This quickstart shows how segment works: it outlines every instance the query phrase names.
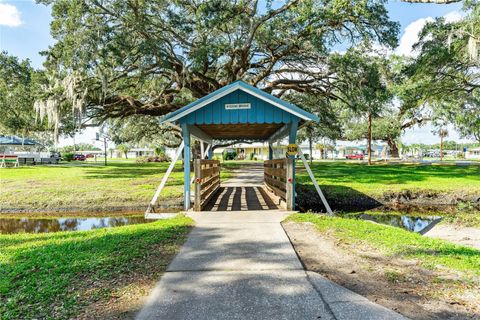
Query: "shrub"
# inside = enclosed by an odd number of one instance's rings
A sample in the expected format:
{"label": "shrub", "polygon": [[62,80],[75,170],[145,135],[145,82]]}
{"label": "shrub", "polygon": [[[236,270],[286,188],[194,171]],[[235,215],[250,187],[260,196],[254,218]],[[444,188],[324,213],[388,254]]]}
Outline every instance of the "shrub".
{"label": "shrub", "polygon": [[255,156],[255,154],[254,153],[250,153],[250,157],[249,155],[250,160],[254,160]]}
{"label": "shrub", "polygon": [[236,158],[237,154],[235,151],[229,152],[225,150],[222,155],[223,156],[223,160],[234,160]]}
{"label": "shrub", "polygon": [[154,156],[140,157],[136,159],[136,163],[158,162],[169,162],[172,160],[164,153],[161,154],[156,156]]}
{"label": "shrub", "polygon": [[160,156],[164,155],[165,153],[165,147],[161,146],[157,147],[155,147],[154,150],[155,155]]}
{"label": "shrub", "polygon": [[69,162],[73,160],[74,156],[74,154],[72,153],[65,153],[64,155],[63,153],[62,160],[68,161]]}

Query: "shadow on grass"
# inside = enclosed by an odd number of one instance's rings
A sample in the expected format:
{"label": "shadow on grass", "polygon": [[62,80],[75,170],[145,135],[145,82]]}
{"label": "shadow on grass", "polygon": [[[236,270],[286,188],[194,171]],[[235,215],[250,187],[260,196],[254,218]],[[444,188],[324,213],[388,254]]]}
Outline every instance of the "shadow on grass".
{"label": "shadow on grass", "polygon": [[[424,181],[431,178],[438,178],[445,179],[445,184],[451,178],[480,181],[480,167],[476,166],[445,166],[415,165],[404,164],[396,165],[378,165],[368,166],[364,164],[360,164],[339,162],[334,162],[330,163],[314,163],[312,167],[316,179],[333,180],[337,182],[356,183],[371,183],[394,184],[407,184],[411,182],[415,182]],[[310,180],[306,174],[306,172],[299,182]],[[303,166],[300,165],[297,170],[301,173]]]}
{"label": "shadow on grass", "polygon": [[413,247],[411,248],[406,248],[401,251],[401,254],[405,256],[417,256],[422,255],[442,257],[454,257],[459,260],[470,259],[468,258],[477,259],[480,257],[480,250],[473,248],[461,246],[460,245],[453,247],[450,245],[444,247],[428,249],[422,249]]}
{"label": "shadow on grass", "polygon": [[[335,185],[322,185],[321,188],[330,206],[333,211],[351,212],[355,212],[374,209],[383,206],[383,204],[371,197],[350,187]],[[314,212],[327,212],[315,188],[311,185],[296,184],[296,203],[300,210],[304,212],[310,210]]]}
{"label": "shadow on grass", "polygon": [[148,279],[155,281],[164,270],[178,248],[183,243],[190,228],[185,221],[171,221],[171,222],[140,225],[98,230],[89,232],[76,232],[47,235],[0,236],[1,253],[5,258],[0,265],[0,313],[8,319],[45,318],[53,317],[70,318],[84,312],[99,313],[98,318],[102,318],[102,308],[95,310],[89,307],[92,303],[105,303],[121,290],[131,285],[135,286],[137,281]]}
{"label": "shadow on grass", "polygon": [[[86,179],[111,179],[134,178],[143,178],[154,175],[163,175],[167,170],[169,163],[113,163],[105,167],[92,168],[86,171]],[[179,163],[174,167],[173,172],[183,172],[183,165]]]}

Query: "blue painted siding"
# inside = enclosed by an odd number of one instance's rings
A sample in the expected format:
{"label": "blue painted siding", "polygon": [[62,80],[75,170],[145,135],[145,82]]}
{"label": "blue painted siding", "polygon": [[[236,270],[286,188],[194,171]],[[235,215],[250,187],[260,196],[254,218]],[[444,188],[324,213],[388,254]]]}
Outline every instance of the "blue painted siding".
{"label": "blue painted siding", "polygon": [[[298,121],[298,117],[251,95],[241,90],[237,90],[189,114],[185,117],[180,119],[180,123],[193,124],[220,124],[255,123],[286,123]],[[229,110],[225,109],[225,105],[231,103],[251,103],[251,109],[245,109]]]}

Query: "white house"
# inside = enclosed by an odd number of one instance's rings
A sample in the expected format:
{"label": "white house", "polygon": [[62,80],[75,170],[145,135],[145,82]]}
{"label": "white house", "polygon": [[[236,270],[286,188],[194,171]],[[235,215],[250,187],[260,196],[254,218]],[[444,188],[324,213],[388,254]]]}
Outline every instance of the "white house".
{"label": "white house", "polygon": [[[149,148],[145,147],[139,147],[137,148],[131,148],[127,153],[127,157],[130,158],[136,158],[146,156],[152,156],[156,155],[154,149]],[[126,156],[125,155],[122,151],[118,150],[113,150],[113,155],[118,158],[123,158]]]}
{"label": "white house", "polygon": [[466,151],[465,156],[466,159],[480,159],[480,148],[471,148]]}

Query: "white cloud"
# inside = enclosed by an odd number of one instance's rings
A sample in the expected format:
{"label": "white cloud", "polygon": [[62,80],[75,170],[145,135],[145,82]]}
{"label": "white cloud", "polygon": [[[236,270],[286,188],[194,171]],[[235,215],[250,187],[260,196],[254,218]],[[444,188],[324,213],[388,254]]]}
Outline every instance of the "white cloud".
{"label": "white cloud", "polygon": [[22,23],[20,16],[20,11],[14,6],[9,4],[1,3],[0,4],[0,26],[17,27],[21,25]]}
{"label": "white cloud", "polygon": [[463,19],[463,17],[461,13],[457,11],[454,11],[449,13],[444,16],[446,22],[449,23],[455,22],[459,21]]}
{"label": "white cloud", "polygon": [[416,55],[412,48],[414,44],[418,42],[419,38],[419,34],[427,22],[433,22],[434,20],[431,16],[426,18],[422,18],[415,21],[408,25],[405,29],[405,31],[400,40],[399,46],[395,49],[396,54],[401,55],[409,56]]}
{"label": "white cloud", "polygon": [[[400,45],[396,48],[395,53],[399,55],[414,56],[419,54],[412,49],[413,45],[418,42],[419,38],[419,34],[425,25],[426,23],[435,21],[432,17],[426,17],[417,20],[409,24],[405,29],[405,31],[400,40]],[[443,16],[445,18],[445,22],[449,23],[456,22],[462,19],[463,17],[461,13],[457,11],[453,11]]]}

